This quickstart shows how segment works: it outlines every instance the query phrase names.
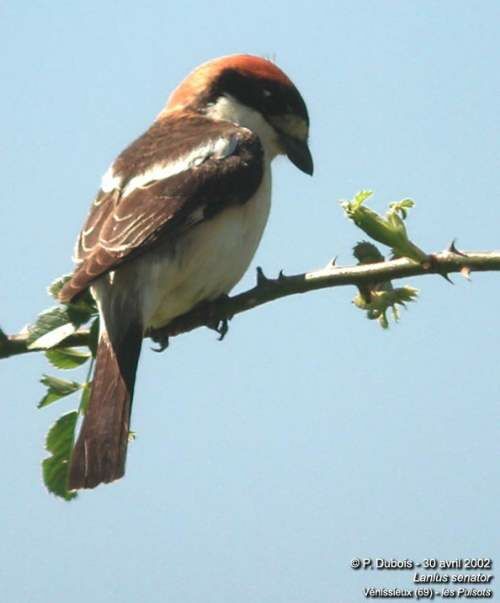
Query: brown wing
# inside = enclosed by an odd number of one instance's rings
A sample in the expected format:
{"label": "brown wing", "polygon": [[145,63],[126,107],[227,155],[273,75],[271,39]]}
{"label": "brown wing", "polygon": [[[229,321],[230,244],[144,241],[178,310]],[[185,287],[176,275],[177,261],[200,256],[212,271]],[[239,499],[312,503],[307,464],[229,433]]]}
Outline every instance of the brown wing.
{"label": "brown wing", "polygon": [[[77,268],[60,293],[60,301],[67,302],[86,289],[97,278],[162,241],[173,238],[200,221],[209,219],[230,205],[245,203],[256,191],[262,179],[263,167],[263,152],[258,138],[248,130],[225,123],[218,125],[198,117],[188,128],[188,136],[182,136],[182,124],[175,122],[171,137],[163,136],[163,144],[149,131],[121,155],[115,163],[115,170],[121,167],[119,187],[108,192],[99,191],[79,237],[76,254]],[[180,157],[194,157],[188,167],[181,162],[182,171],[161,179],[154,179],[159,175],[170,172],[168,168],[155,172],[150,169],[157,165],[166,165],[165,158],[172,158],[170,166]],[[177,153],[171,151],[175,136],[178,142]],[[219,144],[215,151],[210,145],[215,139]],[[193,149],[203,149],[199,154],[189,155]],[[151,174],[151,182],[144,178],[143,174]],[[149,164],[144,162],[145,156],[150,160]]]}

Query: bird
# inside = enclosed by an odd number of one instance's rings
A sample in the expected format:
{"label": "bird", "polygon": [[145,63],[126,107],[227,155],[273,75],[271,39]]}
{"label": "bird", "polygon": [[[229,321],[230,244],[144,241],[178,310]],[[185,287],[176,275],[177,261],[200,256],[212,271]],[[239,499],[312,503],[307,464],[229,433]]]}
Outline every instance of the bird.
{"label": "bird", "polygon": [[309,114],[304,99],[289,77],[271,60],[247,54],[234,54],[213,59],[197,67],[176,87],[152,125],[117,157],[105,174],[76,243],[74,271],[58,295],[61,303],[72,303],[90,289],[101,317],[93,380],[85,414],[69,460],[67,490],[89,489],[124,476],[134,387],[143,338],[149,330],[167,326],[174,319],[196,307],[228,294],[244,275],[259,245],[269,215],[271,200],[271,161],[283,154],[303,173],[313,175],[313,161],[309,146]]}

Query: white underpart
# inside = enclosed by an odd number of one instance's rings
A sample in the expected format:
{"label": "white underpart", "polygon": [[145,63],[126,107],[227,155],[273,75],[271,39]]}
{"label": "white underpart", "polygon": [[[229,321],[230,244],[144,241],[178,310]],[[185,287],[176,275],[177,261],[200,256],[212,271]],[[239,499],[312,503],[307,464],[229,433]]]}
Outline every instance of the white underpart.
{"label": "white underpart", "polygon": [[[164,326],[174,318],[188,311],[202,301],[215,299],[231,290],[242,277],[252,260],[261,238],[269,215],[271,196],[271,161],[279,152],[275,132],[260,114],[242,105],[230,97],[223,97],[208,110],[210,118],[227,120],[247,128],[258,134],[264,149],[264,172],[262,182],[253,197],[244,204],[227,208],[210,220],[203,221],[189,229],[175,244],[170,242],[125,264],[115,271],[112,281],[107,277],[98,280],[93,290],[98,300],[107,296],[115,310],[108,317],[112,322],[113,315],[120,317],[119,306],[125,306],[134,298],[139,304],[144,328]],[[154,175],[172,174],[173,164],[177,173],[192,166],[191,162],[200,156],[201,148],[169,166],[158,167]],[[212,147],[224,157],[235,150],[230,145],[224,145],[219,141]],[[129,182],[136,186],[143,185],[146,181],[141,174]],[[116,177],[110,172],[107,182],[110,186]]]}
{"label": "white underpart", "polygon": [[149,286],[143,288],[143,318],[146,326],[159,327],[166,324],[174,318],[188,311],[197,304],[206,300],[213,300],[230,291],[245,273],[256,251],[266,224],[270,208],[271,174],[268,166],[262,183],[254,197],[243,205],[228,208],[212,219],[201,223],[187,232],[177,245],[173,254],[165,249],[165,253],[139,259],[137,268],[140,274],[144,274]]}

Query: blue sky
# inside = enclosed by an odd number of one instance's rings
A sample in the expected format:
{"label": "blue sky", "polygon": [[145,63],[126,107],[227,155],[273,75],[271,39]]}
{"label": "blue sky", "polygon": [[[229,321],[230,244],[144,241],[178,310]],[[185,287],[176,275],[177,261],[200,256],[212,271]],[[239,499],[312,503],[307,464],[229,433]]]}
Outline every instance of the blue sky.
{"label": "blue sky", "polygon": [[[500,385],[498,362],[500,281],[497,274],[472,275],[471,284],[457,276],[453,287],[435,276],[409,280],[422,296],[387,333],[368,321],[351,305],[354,289],[328,290],[276,302],[235,319],[223,344],[206,329],[176,339],[165,354],[153,354],[145,345],[137,385],[133,421],[138,440],[130,447],[126,479],[65,504],[45,493],[39,467],[46,430],[60,413],[73,407],[71,400],[40,412],[34,407],[44,393],[37,379],[49,367],[39,354],[1,362],[3,487],[0,499],[0,579],[4,601],[145,602],[213,603],[223,601],[309,603],[363,600],[363,586],[411,586],[412,573],[352,572],[349,561],[355,556],[404,558],[498,556],[498,404]],[[352,263],[351,248],[362,236],[342,215],[337,201],[367,187],[377,191],[373,205],[382,211],[388,202],[409,196],[417,201],[408,223],[414,241],[428,251],[443,249],[454,236],[463,250],[499,248],[500,156],[498,2],[403,1],[269,2],[235,3],[99,2],[3,2],[0,11],[2,161],[0,325],[13,333],[51,304],[44,288],[53,278],[70,270],[72,246],[101,176],[116,154],[146,128],[178,81],[198,63],[231,52],[248,52],[273,57],[299,87],[309,106],[316,173],[311,180],[284,160],[275,161],[273,212],[256,259],[238,290],[252,285],[257,264],[271,275],[318,268],[335,255],[342,264]]]}

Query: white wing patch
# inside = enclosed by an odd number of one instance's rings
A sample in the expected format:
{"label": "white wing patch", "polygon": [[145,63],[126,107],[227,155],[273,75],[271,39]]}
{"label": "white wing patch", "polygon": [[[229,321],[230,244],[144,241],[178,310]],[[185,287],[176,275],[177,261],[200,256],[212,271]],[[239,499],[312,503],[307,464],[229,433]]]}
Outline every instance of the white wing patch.
{"label": "white wing patch", "polygon": [[128,181],[123,188],[123,176],[114,173],[114,165],[111,165],[102,178],[101,189],[104,193],[109,193],[113,190],[117,189],[122,191],[121,198],[125,197],[130,194],[135,190],[148,186],[155,182],[166,179],[188,170],[199,166],[209,158],[223,159],[233,154],[237,147],[239,141],[237,136],[228,137],[220,137],[194,149],[187,154],[180,157],[174,161],[155,164],[144,172],[135,176]]}
{"label": "white wing patch", "polygon": [[101,189],[104,193],[108,193],[116,189],[120,189],[122,182],[122,176],[114,174],[114,164],[112,164],[105,173],[102,178],[101,183]]}

